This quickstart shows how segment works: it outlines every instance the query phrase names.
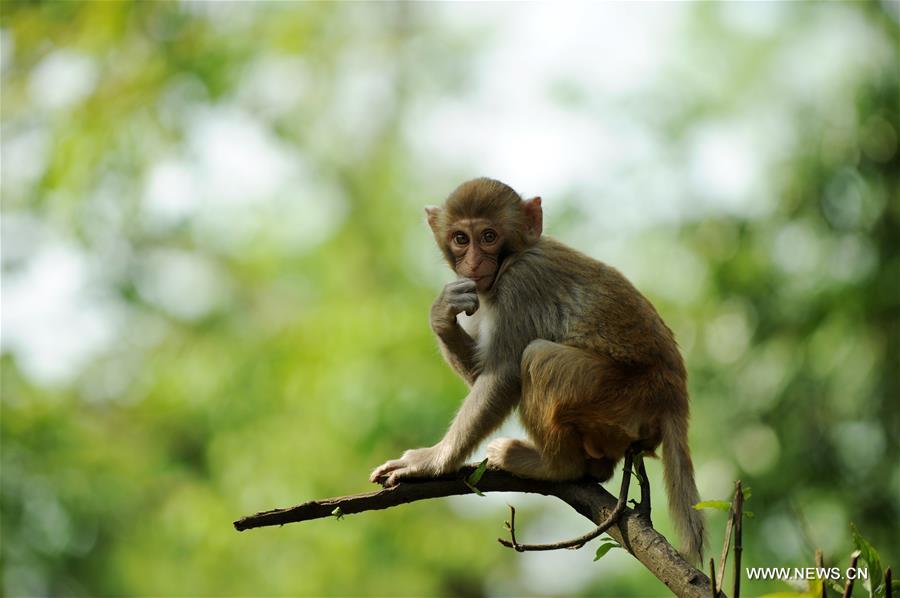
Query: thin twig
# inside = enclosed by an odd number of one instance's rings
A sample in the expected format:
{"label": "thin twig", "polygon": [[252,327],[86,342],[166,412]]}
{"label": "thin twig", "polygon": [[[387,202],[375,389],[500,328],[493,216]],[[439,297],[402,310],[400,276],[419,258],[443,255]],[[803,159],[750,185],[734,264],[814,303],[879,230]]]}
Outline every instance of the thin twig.
{"label": "thin twig", "polygon": [[824,569],[824,560],[823,551],[820,549],[815,549],[815,562],[817,570],[817,576],[821,584],[821,591],[820,598],[827,598],[826,589],[826,584],[825,580],[821,575],[821,573]]}
{"label": "thin twig", "polygon": [[885,590],[885,598],[892,598],[892,571],[890,567],[885,570],[884,576]]}
{"label": "thin twig", "polygon": [[731,539],[735,523],[736,507],[739,493],[742,501],[743,494],[738,482],[732,501],[729,508],[724,541],[719,563],[719,570],[717,578],[717,587],[722,588],[724,584],[724,579],[726,568],[727,559],[731,542]]}
{"label": "thin twig", "polygon": [[510,534],[511,542],[514,549],[520,552],[523,551],[518,544],[516,540],[515,533],[515,507],[512,505],[508,505],[510,510],[510,517],[509,521],[505,522],[505,525]]}
{"label": "thin twig", "polygon": [[709,558],[710,578],[710,586],[711,594],[712,598],[717,598],[716,570],[714,558]]}
{"label": "thin twig", "polygon": [[625,509],[629,488],[633,459],[632,448],[626,450],[622,482],[618,500],[614,508],[607,518],[593,530],[583,535],[573,539],[547,544],[516,544],[498,537],[499,542],[503,545],[521,552],[530,551],[546,551],[564,549],[578,549],[582,547],[588,542],[600,536],[615,524]]}
{"label": "thin twig", "polygon": [[736,489],[734,503],[734,566],[733,593],[734,598],[739,598],[740,594],[741,570],[742,542],[743,491],[741,482],[739,479],[736,483]]}
{"label": "thin twig", "polygon": [[723,587],[726,568],[727,559],[730,547],[735,518],[735,509],[736,493],[728,512],[724,541],[719,563],[719,570],[716,582],[718,588]]}
{"label": "thin twig", "polygon": [[847,579],[843,593],[841,598],[848,598],[852,597],[855,576],[858,559],[861,553],[858,549],[851,554],[850,566],[847,572]]}

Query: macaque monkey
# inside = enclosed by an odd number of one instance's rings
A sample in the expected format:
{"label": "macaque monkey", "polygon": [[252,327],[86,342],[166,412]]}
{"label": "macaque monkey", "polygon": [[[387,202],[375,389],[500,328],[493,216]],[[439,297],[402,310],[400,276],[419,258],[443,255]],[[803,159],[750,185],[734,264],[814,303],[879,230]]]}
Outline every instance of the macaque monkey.
{"label": "macaque monkey", "polygon": [[497,438],[487,448],[488,465],[530,479],[571,480],[589,477],[606,482],[630,446],[651,453],[662,443],[665,481],[671,514],[684,545],[683,554],[698,563],[705,542],[702,514],[691,507],[699,501],[687,439],[689,410],[685,368],[672,333],[647,299],[619,271],[543,235],[541,198],[523,200],[513,189],[495,179],[479,178],[464,183],[451,193],[442,207],[426,207],[427,219],[441,252],[459,278],[447,284],[431,308],[431,325],[446,361],[469,385],[469,392],[443,439],[434,446],[409,450],[374,470],[370,480],[390,486],[405,478],[434,476],[456,471],[485,437],[495,430],[516,406],[530,440]]}

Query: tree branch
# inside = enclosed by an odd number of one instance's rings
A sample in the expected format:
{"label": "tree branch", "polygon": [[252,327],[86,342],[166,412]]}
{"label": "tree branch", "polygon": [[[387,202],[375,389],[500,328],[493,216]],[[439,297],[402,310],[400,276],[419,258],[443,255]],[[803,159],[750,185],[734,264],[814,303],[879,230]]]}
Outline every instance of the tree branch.
{"label": "tree branch", "polygon": [[[292,507],[261,512],[235,521],[234,526],[237,531],[328,517],[338,513],[345,515],[388,508],[421,500],[472,493],[463,480],[474,470],[474,466],[467,466],[454,476],[401,482],[396,486],[368,493],[311,501]],[[710,579],[702,572],[692,566],[635,510],[626,507],[616,526],[606,531],[679,597],[699,598],[709,596]],[[480,492],[525,492],[557,497],[583,516],[596,523],[606,520],[616,507],[617,500],[600,485],[592,482],[551,482],[518,478],[506,472],[488,470],[477,484]]]}

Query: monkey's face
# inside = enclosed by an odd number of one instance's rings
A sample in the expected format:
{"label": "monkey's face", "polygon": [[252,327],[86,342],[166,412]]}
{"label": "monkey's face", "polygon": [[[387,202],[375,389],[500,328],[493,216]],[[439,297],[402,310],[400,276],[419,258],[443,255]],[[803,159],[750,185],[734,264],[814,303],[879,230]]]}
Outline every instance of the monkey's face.
{"label": "monkey's face", "polygon": [[503,243],[502,233],[490,220],[477,218],[458,220],[448,227],[448,236],[446,240],[453,259],[455,272],[460,276],[475,280],[478,292],[484,292],[490,289],[495,280],[499,266],[499,256]]}
{"label": "monkey's face", "polygon": [[[539,241],[542,231],[542,216],[541,199],[537,197],[524,201],[513,191],[501,183],[487,179],[476,179],[463,184],[449,196],[443,207],[431,206],[425,208],[427,221],[442,252],[457,275],[475,280],[478,292],[489,291],[495,283],[501,262],[505,257],[521,252]],[[501,191],[507,190],[498,197],[498,185]]]}

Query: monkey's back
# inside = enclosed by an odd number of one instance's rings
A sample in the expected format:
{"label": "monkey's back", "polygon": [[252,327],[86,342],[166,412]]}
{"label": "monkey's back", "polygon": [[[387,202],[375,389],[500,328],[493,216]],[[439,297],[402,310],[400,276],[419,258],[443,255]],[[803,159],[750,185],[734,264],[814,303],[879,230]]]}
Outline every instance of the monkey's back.
{"label": "monkey's back", "polygon": [[494,296],[505,327],[516,328],[528,341],[540,338],[576,347],[607,356],[624,366],[641,367],[662,366],[684,376],[684,366],[673,335],[651,303],[616,269],[551,238],[544,237],[532,248],[521,253],[504,263]]}

